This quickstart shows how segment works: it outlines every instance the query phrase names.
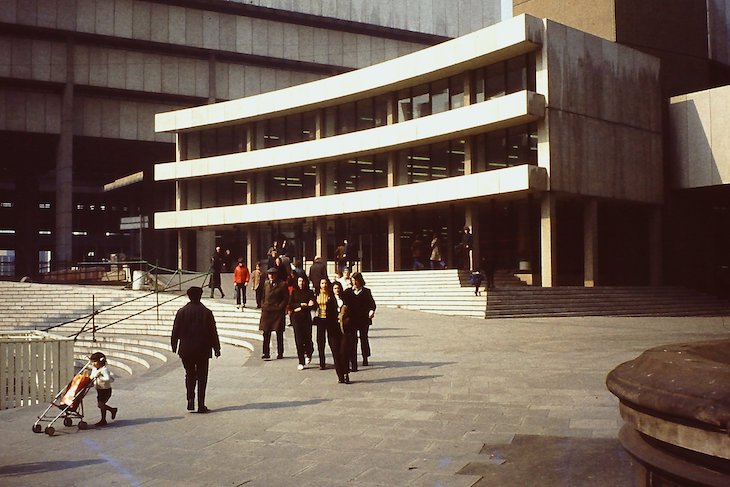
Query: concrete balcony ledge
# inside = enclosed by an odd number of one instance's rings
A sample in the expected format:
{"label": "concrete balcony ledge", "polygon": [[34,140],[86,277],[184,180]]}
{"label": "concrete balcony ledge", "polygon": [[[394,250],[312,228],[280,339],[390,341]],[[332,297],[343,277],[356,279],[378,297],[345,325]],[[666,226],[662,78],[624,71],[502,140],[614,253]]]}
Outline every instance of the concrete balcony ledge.
{"label": "concrete balcony ledge", "polygon": [[647,480],[646,486],[663,485],[660,481],[685,482],[695,485],[728,486],[730,482],[730,340],[677,344],[654,348],[644,352],[637,358],[616,367],[607,377],[607,388],[621,400],[620,411],[625,423],[621,436],[622,445],[638,460]]}

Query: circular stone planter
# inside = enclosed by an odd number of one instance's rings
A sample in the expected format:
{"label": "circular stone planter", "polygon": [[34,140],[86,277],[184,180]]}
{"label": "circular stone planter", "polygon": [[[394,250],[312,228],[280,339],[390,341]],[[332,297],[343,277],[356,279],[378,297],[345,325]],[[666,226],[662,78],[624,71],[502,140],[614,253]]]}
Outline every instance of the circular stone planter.
{"label": "circular stone planter", "polygon": [[608,374],[607,388],[620,399],[620,412],[625,424],[618,436],[623,446],[638,462],[641,470],[639,485],[648,487],[709,486],[726,487],[730,485],[730,339],[717,341],[668,345],[647,350],[634,360],[621,364]]}

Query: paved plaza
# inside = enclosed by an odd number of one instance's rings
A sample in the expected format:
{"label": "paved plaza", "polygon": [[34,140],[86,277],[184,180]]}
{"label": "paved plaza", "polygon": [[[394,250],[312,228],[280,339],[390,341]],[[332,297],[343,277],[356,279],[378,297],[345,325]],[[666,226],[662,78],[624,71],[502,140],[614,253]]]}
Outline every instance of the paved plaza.
{"label": "paved plaza", "polygon": [[[616,440],[621,421],[616,400],[603,386],[610,369],[651,347],[667,343],[728,337],[730,318],[574,318],[486,320],[445,317],[394,309],[379,309],[371,334],[372,365],[352,374],[353,385],[338,384],[334,369],[322,371],[315,365],[298,372],[291,328],[287,328],[285,359],[263,362],[256,353],[224,345],[221,359],[212,360],[207,402],[212,412],[206,415],[187,413],[182,368],[177,358],[138,377],[118,377],[110,404],[119,407],[119,416],[109,427],[84,431],[59,425],[56,437],[32,433],[31,426],[46,405],[0,411],[0,486],[296,486],[527,486],[634,486],[630,460]],[[93,425],[99,418],[93,395],[86,400],[87,418]]]}

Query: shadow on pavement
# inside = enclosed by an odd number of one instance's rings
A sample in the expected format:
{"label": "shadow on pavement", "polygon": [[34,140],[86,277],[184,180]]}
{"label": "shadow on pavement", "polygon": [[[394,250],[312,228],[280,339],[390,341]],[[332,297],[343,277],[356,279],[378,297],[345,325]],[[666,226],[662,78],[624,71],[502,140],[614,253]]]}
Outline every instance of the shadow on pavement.
{"label": "shadow on pavement", "polygon": [[0,466],[0,477],[10,477],[56,471],[65,470],[80,467],[85,467],[96,464],[106,463],[106,460],[100,459],[88,459],[90,460],[66,461],[35,462],[12,465]]}
{"label": "shadow on pavement", "polygon": [[288,408],[311,405],[318,404],[331,401],[331,399],[311,399],[313,400],[299,401],[288,401],[264,403],[253,403],[231,406],[227,406],[219,408],[211,409],[210,413],[256,409],[267,409]]}
{"label": "shadow on pavement", "polygon": [[439,375],[415,376],[402,376],[387,378],[359,380],[359,376],[360,377],[359,373],[351,373],[350,378],[353,384],[356,383],[370,383],[374,384],[381,383],[388,383],[410,381],[429,379],[434,379],[443,376]]}
{"label": "shadow on pavement", "polygon": [[482,477],[473,487],[539,485],[543,487],[561,487],[570,486],[593,487],[635,487],[631,457],[623,450],[617,439],[595,438],[576,438],[548,436],[516,435],[510,445],[485,445],[480,453],[485,457],[484,462],[471,462],[460,470],[458,474],[477,475]]}
{"label": "shadow on pavement", "polygon": [[371,369],[382,368],[401,368],[412,367],[435,368],[447,365],[451,365],[457,362],[434,362],[412,361],[378,361],[365,368]]}

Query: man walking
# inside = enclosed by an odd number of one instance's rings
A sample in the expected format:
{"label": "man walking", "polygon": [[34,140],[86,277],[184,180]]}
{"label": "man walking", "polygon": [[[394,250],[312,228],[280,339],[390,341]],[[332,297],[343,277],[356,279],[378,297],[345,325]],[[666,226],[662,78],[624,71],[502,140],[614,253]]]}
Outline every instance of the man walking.
{"label": "man walking", "polygon": [[194,410],[196,383],[198,392],[198,413],[206,413],[210,410],[205,406],[205,400],[209,363],[213,351],[216,357],[220,356],[220,345],[215,320],[212,312],[200,302],[203,291],[202,287],[193,286],[186,291],[190,302],[178,310],[175,317],[171,338],[172,351],[178,353],[185,369],[185,380],[187,396],[187,410]]}
{"label": "man walking", "polygon": [[279,271],[275,266],[267,270],[268,279],[264,285],[264,294],[260,319],[259,330],[263,331],[263,348],[262,359],[266,360],[270,358],[270,347],[271,333],[276,331],[277,339],[277,359],[283,358],[284,348],[283,337],[285,326],[285,316],[289,298],[289,294],[286,282],[279,279]]}

